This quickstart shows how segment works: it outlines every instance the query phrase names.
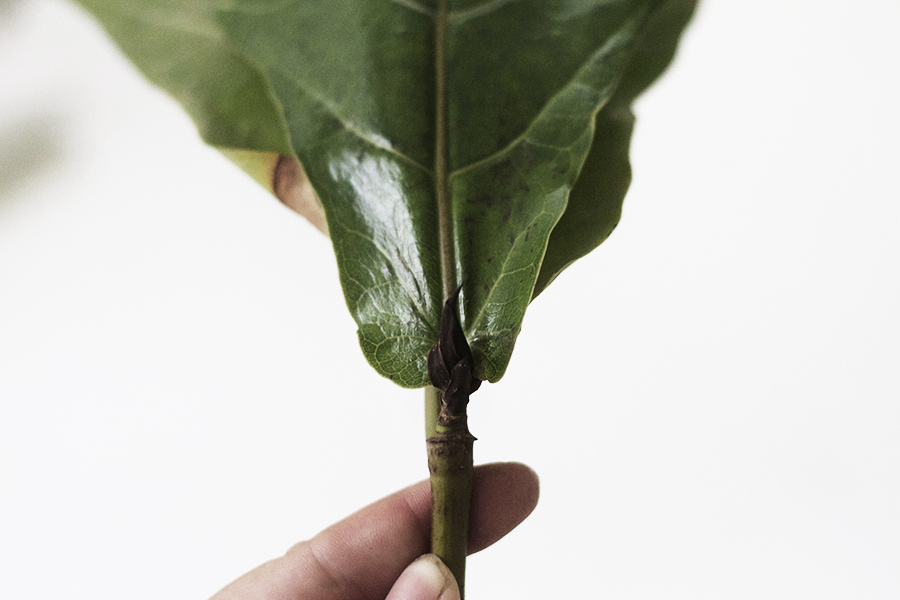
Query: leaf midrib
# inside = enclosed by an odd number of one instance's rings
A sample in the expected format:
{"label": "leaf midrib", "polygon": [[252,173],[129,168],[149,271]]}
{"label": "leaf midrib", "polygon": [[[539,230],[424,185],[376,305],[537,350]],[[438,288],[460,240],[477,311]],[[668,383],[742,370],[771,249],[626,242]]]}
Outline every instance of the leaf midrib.
{"label": "leaf midrib", "polygon": [[448,21],[447,0],[440,0],[435,17],[435,160],[434,175],[438,222],[438,239],[440,254],[440,265],[443,297],[442,302],[453,294],[457,285],[455,269],[447,162],[446,79],[446,33]]}

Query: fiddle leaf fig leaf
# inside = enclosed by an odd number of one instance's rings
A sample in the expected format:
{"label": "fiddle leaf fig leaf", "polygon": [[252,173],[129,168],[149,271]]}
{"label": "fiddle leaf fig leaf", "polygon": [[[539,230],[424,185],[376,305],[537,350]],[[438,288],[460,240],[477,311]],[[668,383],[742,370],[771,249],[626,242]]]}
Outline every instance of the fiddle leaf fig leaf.
{"label": "fiddle leaf fig leaf", "polygon": [[292,153],[279,103],[272,95],[263,73],[227,39],[216,19],[217,11],[230,4],[231,0],[77,0],[98,19],[123,51],[153,83],[167,90],[184,108],[196,124],[203,139],[211,145],[264,152]]}
{"label": "fiddle leaf fig leaf", "polygon": [[630,107],[632,101],[664,71],[673,58],[680,35],[690,19],[696,6],[697,0],[670,0],[659,7],[647,25],[635,48],[628,69],[623,76],[614,95],[596,115],[593,143],[576,184],[570,194],[566,210],[552,233],[534,292],[535,297],[567,266],[595,248],[611,234],[620,218],[623,201],[631,180],[629,149],[634,120]]}
{"label": "fiddle leaf fig leaf", "polygon": [[306,211],[324,210],[347,305],[357,323],[361,348],[375,370],[405,387],[419,387],[428,383],[426,356],[439,337],[443,302],[461,286],[458,312],[473,355],[474,377],[496,382],[504,373],[529,302],[567,265],[601,243],[616,225],[630,177],[628,147],[632,124],[630,101],[664,69],[695,3],[691,0],[172,0],[80,0],[101,20],[123,49],[150,78],[183,102],[207,142],[224,148],[270,189],[277,188],[278,165],[288,165],[315,189],[304,192]]}

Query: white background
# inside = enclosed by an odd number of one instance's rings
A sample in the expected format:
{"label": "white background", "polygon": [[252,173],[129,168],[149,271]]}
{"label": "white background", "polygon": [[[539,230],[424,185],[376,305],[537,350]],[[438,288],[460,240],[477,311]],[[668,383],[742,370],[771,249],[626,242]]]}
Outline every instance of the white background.
{"label": "white background", "polygon": [[[900,46],[900,4],[894,1],[706,0],[686,36],[676,66],[639,104],[633,155],[635,178],[620,227],[600,249],[565,273],[531,307],[506,377],[475,395],[469,411],[478,461],[523,460],[541,475],[542,498],[534,514],[513,534],[469,562],[470,598],[761,599],[897,599],[900,595]],[[198,599],[367,503],[426,476],[420,392],[399,389],[368,368],[357,346],[354,324],[344,306],[328,241],[201,142],[178,106],[138,76],[84,13],[60,0],[0,2],[0,599]]]}

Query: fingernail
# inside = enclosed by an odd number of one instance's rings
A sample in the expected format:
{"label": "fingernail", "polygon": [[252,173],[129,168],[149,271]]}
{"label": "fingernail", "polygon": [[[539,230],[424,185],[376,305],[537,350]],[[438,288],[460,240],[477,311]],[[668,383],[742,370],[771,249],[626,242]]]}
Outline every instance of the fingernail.
{"label": "fingernail", "polygon": [[459,600],[460,597],[458,587],[452,574],[437,556],[430,553],[422,556],[408,566],[401,574],[389,593],[386,600]]}

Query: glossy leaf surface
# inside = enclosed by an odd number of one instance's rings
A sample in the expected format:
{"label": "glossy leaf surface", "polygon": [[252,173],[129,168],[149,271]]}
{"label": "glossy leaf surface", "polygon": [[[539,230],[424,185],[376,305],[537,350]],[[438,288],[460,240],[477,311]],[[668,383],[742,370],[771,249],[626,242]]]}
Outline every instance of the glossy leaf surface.
{"label": "glossy leaf surface", "polygon": [[628,104],[665,66],[694,2],[681,0],[301,0],[85,1],[138,66],[183,102],[208,142],[221,146],[296,155],[323,204],[348,307],[358,324],[360,344],[377,371],[406,387],[426,384],[426,354],[437,338],[443,300],[461,283],[460,312],[479,378],[496,382],[505,370],[528,303],[562,268],[600,243],[615,226],[630,176],[627,155],[632,120]]}

